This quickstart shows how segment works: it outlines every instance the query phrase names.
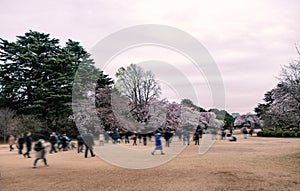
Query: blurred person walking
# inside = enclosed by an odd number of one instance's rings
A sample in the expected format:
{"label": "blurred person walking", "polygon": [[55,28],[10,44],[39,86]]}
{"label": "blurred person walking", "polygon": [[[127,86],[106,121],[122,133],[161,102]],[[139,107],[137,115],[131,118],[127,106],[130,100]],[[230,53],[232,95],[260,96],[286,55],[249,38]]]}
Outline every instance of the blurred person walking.
{"label": "blurred person walking", "polygon": [[26,153],[22,155],[25,157],[28,156],[26,157],[31,158],[30,153],[32,145],[32,143],[31,132],[27,132],[24,139],[25,139],[26,147]]}
{"label": "blurred person walking", "polygon": [[10,151],[13,151],[14,149],[13,145],[15,144],[15,137],[12,135],[10,135],[8,139],[8,142]]}
{"label": "blurred person walking", "polygon": [[44,163],[45,166],[50,166],[47,164],[46,155],[46,146],[45,141],[43,136],[41,136],[37,142],[36,142],[34,146],[35,154],[36,155],[35,158],[33,165],[33,168],[36,168],[36,163],[37,165],[38,160],[42,159]]}
{"label": "blurred person walking", "polygon": [[133,134],[131,137],[131,138],[133,141],[133,146],[138,144],[136,142],[137,140],[137,135],[135,130]]}
{"label": "blurred person walking", "polygon": [[170,144],[171,140],[170,140],[172,136],[172,135],[169,129],[167,129],[164,131],[164,135],[165,143],[166,147],[170,147]]}
{"label": "blurred person walking", "polygon": [[55,146],[57,142],[57,138],[55,132],[51,132],[53,133],[50,135],[49,141],[51,145],[50,154],[52,154],[52,152],[58,153],[57,152],[57,151]]}
{"label": "blurred person walking", "polygon": [[156,150],[160,150],[162,155],[166,154],[163,152],[163,149],[161,141],[161,136],[158,130],[155,135],[155,146],[154,150],[150,153],[153,155],[154,155]]}
{"label": "blurred person walking", "polygon": [[18,137],[17,139],[18,151],[19,154],[23,154],[24,143],[25,143],[24,135],[21,133]]}
{"label": "blurred person walking", "polygon": [[193,138],[195,142],[195,145],[199,145],[200,134],[202,137],[202,130],[200,125],[198,125],[194,134],[194,138]]}
{"label": "blurred person walking", "polygon": [[67,151],[68,149],[68,138],[65,133],[64,135],[63,133],[63,136],[61,136],[60,141],[62,147],[60,148],[64,151]]}
{"label": "blurred person walking", "polygon": [[221,140],[224,140],[226,136],[226,132],[224,128],[222,128],[221,131]]}
{"label": "blurred person walking", "polygon": [[254,131],[255,130],[251,127],[249,131],[249,135],[252,137]]}
{"label": "blurred person walking", "polygon": [[182,131],[182,135],[183,145],[189,145],[190,143],[190,132],[187,130],[183,129]]}
{"label": "blurred person walking", "polygon": [[83,148],[84,142],[81,135],[79,134],[77,137],[77,153],[79,153],[83,152]]}
{"label": "blurred person walking", "polygon": [[242,134],[243,132],[244,139],[248,139],[247,138],[248,131],[246,127],[243,127],[242,130]]}
{"label": "blurred person walking", "polygon": [[210,129],[211,137],[212,140],[217,140],[217,138],[218,130],[214,127],[213,127]]}
{"label": "blurred person walking", "polygon": [[90,151],[91,157],[95,157],[95,154],[93,152],[94,139],[93,135],[89,132],[90,133],[86,133],[82,135],[83,141],[84,139],[85,149],[86,147],[84,156],[86,159],[88,155],[88,151]]}
{"label": "blurred person walking", "polygon": [[143,145],[146,146],[147,144],[147,135],[145,133],[143,136]]}

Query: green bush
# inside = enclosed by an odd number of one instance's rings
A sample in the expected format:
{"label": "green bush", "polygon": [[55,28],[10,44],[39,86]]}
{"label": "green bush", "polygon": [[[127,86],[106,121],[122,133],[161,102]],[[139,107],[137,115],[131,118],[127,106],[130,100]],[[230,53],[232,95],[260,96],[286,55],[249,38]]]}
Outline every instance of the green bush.
{"label": "green bush", "polygon": [[293,132],[285,131],[282,133],[283,138],[284,137],[291,137],[293,134]]}
{"label": "green bush", "polygon": [[299,129],[291,130],[293,131],[287,130],[276,130],[265,128],[263,130],[257,133],[257,136],[266,137],[300,137],[300,133]]}
{"label": "green bush", "polygon": [[257,131],[257,136],[263,137],[261,136],[263,136],[263,131],[259,131],[258,133]]}
{"label": "green bush", "polygon": [[273,129],[263,129],[263,136],[266,137],[274,137],[275,135],[275,133]]}
{"label": "green bush", "polygon": [[274,131],[275,138],[276,137],[282,137],[285,132],[281,131],[283,130],[277,130],[279,131]]}

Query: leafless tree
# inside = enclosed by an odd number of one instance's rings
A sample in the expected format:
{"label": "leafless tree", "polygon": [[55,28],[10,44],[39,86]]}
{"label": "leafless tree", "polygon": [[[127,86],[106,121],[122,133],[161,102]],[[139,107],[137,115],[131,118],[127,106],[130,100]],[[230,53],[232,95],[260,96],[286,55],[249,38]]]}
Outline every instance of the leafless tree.
{"label": "leafless tree", "polygon": [[14,117],[14,118],[11,125],[11,132],[16,135],[18,135],[27,131],[29,131],[33,133],[39,132],[47,126],[43,124],[36,116],[32,115],[25,115],[21,114]]}
{"label": "leafless tree", "polygon": [[129,104],[130,112],[138,122],[147,122],[150,116],[149,113],[149,108],[151,101],[152,101],[158,98],[161,92],[161,89],[158,82],[155,78],[154,74],[150,71],[144,71],[141,67],[134,64],[130,64],[126,69],[123,67],[119,69],[116,75],[118,79],[115,86],[121,94],[127,97]]}
{"label": "leafless tree", "polygon": [[16,116],[16,111],[13,110],[9,108],[0,108],[0,132],[3,138],[3,142],[7,142],[6,141],[7,136],[11,133],[12,128],[12,124],[15,116]]}

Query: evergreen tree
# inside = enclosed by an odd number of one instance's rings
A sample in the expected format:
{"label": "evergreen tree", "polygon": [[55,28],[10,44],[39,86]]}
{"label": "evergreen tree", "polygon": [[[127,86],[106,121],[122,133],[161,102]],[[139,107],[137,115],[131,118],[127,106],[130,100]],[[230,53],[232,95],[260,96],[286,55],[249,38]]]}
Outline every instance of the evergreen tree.
{"label": "evergreen tree", "polygon": [[223,120],[224,122],[224,127],[229,128],[227,127],[233,126],[234,119],[232,115],[230,115],[227,111],[223,110],[214,109],[210,109],[209,112],[212,112],[216,114],[216,118],[219,120]]}
{"label": "evergreen tree", "polygon": [[185,105],[189,107],[193,108],[198,111],[201,112],[205,112],[207,111],[203,108],[196,105],[189,99],[182,99],[181,102],[182,105]]}
{"label": "evergreen tree", "polygon": [[8,107],[17,111],[18,114],[26,114],[35,115],[44,122],[45,127],[44,131],[54,131],[63,132],[74,131],[75,127],[73,122],[67,119],[72,113],[72,92],[74,85],[81,86],[74,82],[75,75],[80,65],[80,70],[87,70],[85,74],[81,72],[79,77],[83,83],[85,82],[83,78],[87,78],[97,84],[98,83],[97,87],[104,85],[101,83],[112,83],[112,80],[95,68],[93,60],[89,58],[90,56],[78,42],[68,40],[63,48],[61,47],[58,39],[50,38],[50,35],[34,31],[29,31],[23,36],[17,36],[16,42],[10,42],[4,39],[0,38],[0,91],[1,107]]}

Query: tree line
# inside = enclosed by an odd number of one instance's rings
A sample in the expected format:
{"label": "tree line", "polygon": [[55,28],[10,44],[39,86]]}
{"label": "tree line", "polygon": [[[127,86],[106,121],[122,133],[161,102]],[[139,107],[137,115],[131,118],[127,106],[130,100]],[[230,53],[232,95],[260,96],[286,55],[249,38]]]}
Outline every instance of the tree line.
{"label": "tree line", "polygon": [[[70,136],[79,134],[78,130],[106,131],[127,129],[131,126],[146,129],[155,126],[173,128],[194,126],[200,123],[207,124],[217,124],[227,128],[234,125],[238,126],[249,125],[255,127],[261,126],[258,119],[252,116],[243,116],[235,120],[226,110],[211,109],[207,111],[196,105],[190,99],[184,99],[179,103],[170,103],[166,100],[158,99],[161,92],[160,85],[151,71],[145,71],[139,66],[132,64],[126,68],[122,67],[116,73],[117,81],[115,82],[101,70],[95,67],[95,63],[90,54],[77,42],[69,39],[63,46],[59,40],[51,37],[47,34],[35,31],[29,31],[23,36],[17,36],[16,42],[13,42],[0,38],[0,137],[3,141],[10,134],[19,134],[26,131],[30,131],[49,136],[50,132],[66,133]],[[280,83],[273,89],[265,94],[265,103],[259,104],[255,110],[259,118],[263,120],[265,126],[276,128],[299,128],[300,114],[300,90],[299,86],[300,60],[294,60],[288,65],[283,67],[279,77]],[[92,110],[96,110],[96,116],[89,115]],[[75,113],[72,108],[77,108],[79,112]],[[92,105],[89,105],[88,101],[92,101]]]}

